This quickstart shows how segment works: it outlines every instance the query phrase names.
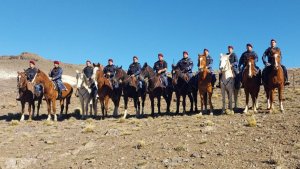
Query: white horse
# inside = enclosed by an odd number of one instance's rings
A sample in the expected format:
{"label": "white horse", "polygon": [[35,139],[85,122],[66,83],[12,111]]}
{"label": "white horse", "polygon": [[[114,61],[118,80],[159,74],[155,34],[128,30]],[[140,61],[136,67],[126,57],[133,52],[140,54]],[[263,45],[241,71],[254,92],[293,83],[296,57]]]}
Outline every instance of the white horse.
{"label": "white horse", "polygon": [[237,89],[235,89],[234,82],[235,81],[234,78],[235,76],[232,69],[229,59],[229,55],[226,55],[221,53],[220,56],[220,64],[219,68],[222,73],[221,85],[222,101],[223,105],[222,106],[222,111],[224,114],[225,110],[225,95],[227,92],[229,103],[228,102],[228,107],[231,111],[232,109],[232,97],[234,94],[235,107],[233,108],[237,108],[238,101],[237,97],[238,97],[239,90]]}
{"label": "white horse", "polygon": [[89,88],[90,84],[89,80],[86,77],[83,73],[79,73],[78,69],[76,72],[76,76],[77,82],[76,84],[77,88],[75,95],[80,99],[82,113],[82,117],[83,119],[87,117],[88,115],[87,113],[90,106],[90,115],[92,115],[92,109],[94,112],[95,117],[97,114],[97,101],[96,97],[92,96],[91,89]]}

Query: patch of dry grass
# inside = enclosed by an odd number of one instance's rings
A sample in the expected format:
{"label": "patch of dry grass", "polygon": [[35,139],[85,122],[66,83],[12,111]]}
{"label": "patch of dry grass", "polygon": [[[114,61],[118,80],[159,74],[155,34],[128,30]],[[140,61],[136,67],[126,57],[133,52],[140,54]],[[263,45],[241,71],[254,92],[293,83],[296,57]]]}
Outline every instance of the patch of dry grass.
{"label": "patch of dry grass", "polygon": [[55,123],[53,121],[49,120],[45,120],[43,123],[43,125],[47,126],[51,126]]}
{"label": "patch of dry grass", "polygon": [[225,112],[226,115],[234,115],[235,114],[234,110],[226,109]]}
{"label": "patch of dry grass", "polygon": [[10,122],[10,126],[15,126],[19,125],[19,121],[17,120],[13,120]]}
{"label": "patch of dry grass", "polygon": [[95,120],[91,119],[87,119],[85,125],[82,130],[82,133],[93,133],[95,128],[95,124],[94,126],[93,121]]}
{"label": "patch of dry grass", "polygon": [[252,127],[256,127],[257,125],[257,123],[254,115],[251,116],[250,115],[247,119],[247,123],[246,126]]}
{"label": "patch of dry grass", "polygon": [[137,149],[141,149],[145,147],[146,145],[145,141],[143,140],[139,140],[136,146],[134,147]]}
{"label": "patch of dry grass", "polygon": [[176,152],[187,151],[187,148],[182,145],[175,147],[174,149]]}

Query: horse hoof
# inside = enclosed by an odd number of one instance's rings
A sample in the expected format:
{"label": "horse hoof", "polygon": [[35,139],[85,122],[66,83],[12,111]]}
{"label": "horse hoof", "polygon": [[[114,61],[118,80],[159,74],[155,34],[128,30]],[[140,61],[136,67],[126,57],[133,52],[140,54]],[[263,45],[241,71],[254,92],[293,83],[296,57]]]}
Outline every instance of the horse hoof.
{"label": "horse hoof", "polygon": [[210,112],[211,117],[213,114],[213,112]]}
{"label": "horse hoof", "polygon": [[203,115],[202,112],[199,112],[199,115]]}

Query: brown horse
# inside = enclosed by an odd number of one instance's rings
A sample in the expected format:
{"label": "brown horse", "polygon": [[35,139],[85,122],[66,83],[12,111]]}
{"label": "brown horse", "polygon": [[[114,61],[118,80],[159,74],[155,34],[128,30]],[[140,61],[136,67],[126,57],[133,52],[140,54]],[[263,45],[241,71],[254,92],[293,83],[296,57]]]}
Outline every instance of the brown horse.
{"label": "brown horse", "polygon": [[246,62],[246,66],[243,72],[242,77],[242,82],[244,86],[244,89],[246,97],[246,106],[244,110],[244,114],[248,112],[249,94],[250,94],[252,99],[253,105],[253,111],[256,112],[257,112],[257,107],[258,107],[257,103],[258,99],[258,95],[260,88],[261,79],[261,75],[260,71],[256,72],[255,65],[255,57],[253,56],[249,56],[251,57],[248,57]]}
{"label": "brown horse", "polygon": [[[37,116],[39,116],[39,111],[43,96],[43,92],[36,94],[35,95],[34,85],[27,80],[27,76],[25,72],[18,72],[18,76],[17,79],[18,83],[17,85],[19,90],[20,96],[20,100],[22,109],[21,112],[21,116],[20,121],[24,121],[24,112],[25,104],[28,103],[29,120],[31,120],[33,115],[34,115],[35,109],[35,101],[38,101],[37,108]],[[32,112],[31,110],[32,107]]]}
{"label": "brown horse", "polygon": [[97,85],[98,91],[98,95],[101,106],[102,113],[103,117],[101,118],[107,117],[107,115],[109,107],[109,101],[110,99],[113,101],[114,105],[114,109],[113,116],[116,117],[118,116],[118,111],[120,99],[122,92],[122,91],[121,87],[117,88],[113,88],[113,87],[110,81],[105,75],[103,70],[103,66],[98,63],[99,64],[92,64],[94,65],[94,69],[95,81]]}
{"label": "brown horse", "polygon": [[[44,92],[45,98],[47,104],[48,116],[47,120],[51,120],[51,107],[52,105],[52,110],[54,117],[54,121],[57,121],[56,108],[56,102],[58,95],[58,93],[56,89],[55,90],[55,85],[49,78],[45,73],[38,69],[37,73],[33,80],[33,83],[40,84],[42,84],[44,88]],[[68,108],[73,91],[73,89],[70,84],[66,83],[64,83],[65,86],[67,90],[62,91],[62,96],[60,100],[60,104],[61,110],[60,115],[62,115],[64,107],[64,103],[66,99],[66,113],[68,112]]]}
{"label": "brown horse", "polygon": [[272,52],[271,61],[271,66],[265,68],[270,69],[268,76],[267,74],[266,82],[263,82],[265,91],[266,92],[267,102],[267,108],[271,113],[273,109],[274,96],[274,93],[275,89],[278,89],[278,96],[280,105],[280,109],[282,113],[284,110],[283,105],[283,101],[284,81],[284,77],[283,70],[281,66],[281,51],[278,49],[272,49],[271,54]]}
{"label": "brown horse", "polygon": [[199,70],[198,79],[198,88],[200,96],[201,102],[201,113],[200,111],[201,115],[203,110],[203,105],[205,105],[205,111],[207,111],[207,94],[210,107],[210,114],[214,113],[213,112],[213,110],[212,99],[211,101],[213,90],[212,85],[211,80],[212,82],[212,76],[207,67],[207,60],[205,55],[202,55],[198,54],[198,66]]}

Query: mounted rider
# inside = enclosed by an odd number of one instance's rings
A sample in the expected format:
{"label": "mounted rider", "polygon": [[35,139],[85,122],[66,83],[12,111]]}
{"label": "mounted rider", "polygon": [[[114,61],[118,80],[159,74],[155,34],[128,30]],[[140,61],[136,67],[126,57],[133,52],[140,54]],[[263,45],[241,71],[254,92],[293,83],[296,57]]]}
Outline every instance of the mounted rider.
{"label": "mounted rider", "polygon": [[[230,45],[229,47],[228,45],[228,53],[225,54],[228,55],[229,55],[229,61],[234,72],[235,78],[235,85],[236,89],[238,87],[238,83],[240,82],[239,78],[238,63],[238,58],[236,54],[234,52],[234,47]],[[216,87],[220,88],[221,84],[220,86],[222,76],[222,72],[220,72],[219,75],[219,82]]]}
{"label": "mounted rider", "polygon": [[153,68],[156,73],[157,74],[159,75],[163,82],[164,87],[167,87],[168,85],[168,80],[166,72],[167,72],[167,63],[164,59],[164,57],[162,53],[159,53],[158,56],[158,61],[155,62]]}
{"label": "mounted rider", "polygon": [[62,92],[63,90],[67,90],[62,81],[62,79],[63,69],[58,65],[60,64],[59,61],[55,61],[53,62],[54,64],[54,68],[50,71],[49,76],[54,83],[56,88],[58,92],[58,98],[56,99],[61,99],[62,97]]}
{"label": "mounted rider", "polygon": [[86,66],[82,71],[83,73],[86,77],[89,82],[89,88],[91,91],[92,96],[95,96],[97,93],[97,89],[94,79],[91,77],[93,77],[94,69],[93,65],[92,65],[90,60],[87,60],[86,62]]}
{"label": "mounted rider", "polygon": [[130,64],[128,69],[127,74],[133,78],[135,77],[138,81],[137,91],[138,89],[142,89],[142,84],[143,86],[141,79],[140,81],[138,77],[140,74],[141,70],[141,66],[139,62],[138,63],[138,58],[137,56],[133,56],[133,63]]}
{"label": "mounted rider", "polygon": [[[242,54],[240,58],[238,67],[239,69],[240,74],[239,79],[240,80],[242,79],[242,75],[245,68],[247,64],[246,63],[248,59],[248,57],[253,56],[255,59],[254,65],[255,67],[255,72],[260,74],[261,72],[259,68],[256,64],[258,61],[258,57],[255,51],[253,51],[253,47],[252,44],[248,43],[246,46],[247,51],[246,51]],[[243,88],[243,83],[242,86]]]}
{"label": "mounted rider", "polygon": [[183,51],[183,58],[177,62],[179,63],[176,64],[176,68],[177,66],[181,71],[183,73],[187,74],[189,79],[187,80],[190,80],[191,79],[193,75],[192,73],[193,65],[193,61],[189,58],[188,53],[187,51]]}
{"label": "mounted rider", "polygon": [[104,70],[105,77],[109,79],[112,85],[112,87],[118,88],[118,86],[119,88],[118,83],[114,83],[113,80],[114,77],[116,72],[116,67],[113,62],[113,59],[108,59],[108,65],[104,67],[103,72]]}
{"label": "mounted rider", "polygon": [[[29,69],[28,67],[25,71],[27,78],[28,81],[31,82],[32,82],[32,81],[34,78],[38,70],[35,66],[36,62],[35,64],[35,61],[31,60],[29,62]],[[20,97],[22,96],[22,93],[18,92],[17,91],[17,95],[16,100],[20,101]],[[34,85],[36,86],[35,89],[38,89],[42,86],[38,85]]]}
{"label": "mounted rider", "polygon": [[[212,86],[214,87],[216,81],[216,77],[215,75],[212,67],[213,63],[213,59],[209,54],[209,50],[205,48],[203,51],[203,54],[206,56],[207,62],[206,64],[208,65],[206,66],[211,74],[212,78]],[[197,67],[198,66],[198,67],[201,65],[199,65],[201,63],[198,63]]]}
{"label": "mounted rider", "polygon": [[[263,63],[265,66],[265,67],[262,74],[263,81],[266,82],[266,80],[265,80],[270,71],[271,59],[272,54],[273,56],[272,49],[279,50],[281,49],[275,45],[277,44],[277,43],[275,39],[271,39],[270,46],[270,47],[266,49],[262,57]],[[282,70],[283,68],[284,76],[284,83],[285,85],[289,85],[290,83],[288,79],[288,77],[287,70],[285,66],[281,64]],[[280,52],[281,58],[282,60],[282,56]],[[267,56],[267,61],[266,59]]]}

